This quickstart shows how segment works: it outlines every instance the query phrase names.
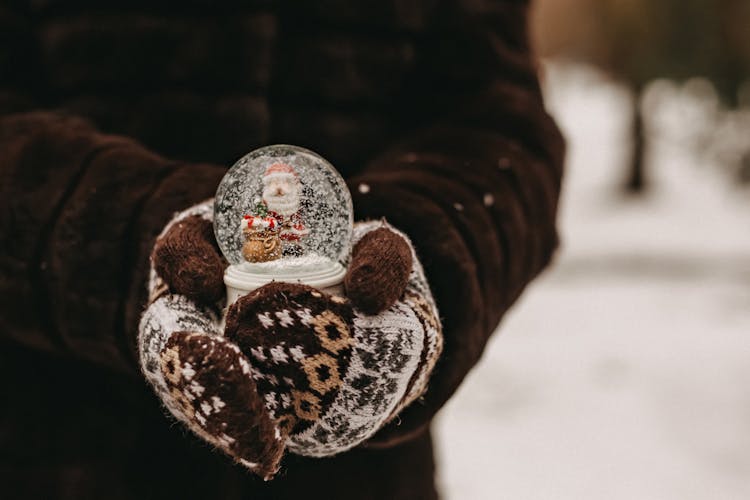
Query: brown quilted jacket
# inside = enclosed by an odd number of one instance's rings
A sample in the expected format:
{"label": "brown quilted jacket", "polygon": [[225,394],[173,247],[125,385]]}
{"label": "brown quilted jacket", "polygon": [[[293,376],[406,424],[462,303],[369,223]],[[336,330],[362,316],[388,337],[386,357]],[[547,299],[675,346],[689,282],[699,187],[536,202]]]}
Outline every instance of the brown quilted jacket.
{"label": "brown quilted jacket", "polygon": [[[187,0],[176,4],[162,0],[3,0],[0,4],[0,390],[0,481],[3,498],[435,498],[430,421],[480,357],[487,339],[528,282],[546,266],[556,246],[555,218],[564,147],[560,134],[544,108],[527,38],[526,0],[326,0],[294,2],[267,0]],[[329,159],[349,181],[358,218],[384,217],[411,237],[424,264],[444,322],[445,348],[424,400],[414,404],[366,445],[328,460],[287,456],[280,476],[268,484],[246,473],[169,421],[139,373],[134,350],[136,323],[145,301],[145,276],[153,240],[173,212],[211,196],[226,167],[248,150],[279,141],[311,148]]]}

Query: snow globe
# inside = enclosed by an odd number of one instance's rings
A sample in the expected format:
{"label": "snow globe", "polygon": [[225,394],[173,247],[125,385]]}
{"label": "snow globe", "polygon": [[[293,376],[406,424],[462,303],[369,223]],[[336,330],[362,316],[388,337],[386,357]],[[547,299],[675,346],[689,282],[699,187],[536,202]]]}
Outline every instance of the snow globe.
{"label": "snow globe", "polygon": [[305,284],[336,295],[343,295],[343,280],[350,255],[353,224],[352,199],[344,180],[330,163],[312,151],[292,145],[271,145],[252,151],[236,162],[228,171],[217,188],[214,205],[214,230],[218,244],[229,264],[224,275],[227,292],[227,305],[231,305],[238,298],[272,281],[281,281]]}

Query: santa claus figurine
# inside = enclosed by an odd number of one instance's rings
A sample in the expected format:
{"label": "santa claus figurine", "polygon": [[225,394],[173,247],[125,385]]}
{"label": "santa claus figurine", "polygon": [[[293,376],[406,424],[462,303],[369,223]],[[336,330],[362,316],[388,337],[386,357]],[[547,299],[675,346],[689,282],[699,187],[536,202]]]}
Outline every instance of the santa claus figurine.
{"label": "santa claus figurine", "polygon": [[297,173],[292,166],[286,163],[277,162],[267,167],[263,176],[263,182],[262,201],[256,210],[262,212],[255,215],[274,220],[279,232],[279,237],[282,241],[283,255],[288,256],[302,255],[303,251],[300,240],[310,232],[305,228],[301,214],[300,207],[302,195],[302,187]]}

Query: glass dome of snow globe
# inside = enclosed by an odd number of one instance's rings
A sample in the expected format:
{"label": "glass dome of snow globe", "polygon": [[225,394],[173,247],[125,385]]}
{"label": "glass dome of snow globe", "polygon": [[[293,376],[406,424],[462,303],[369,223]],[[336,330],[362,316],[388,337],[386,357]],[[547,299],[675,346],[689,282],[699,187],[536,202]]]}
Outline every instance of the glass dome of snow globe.
{"label": "glass dome of snow globe", "polygon": [[239,297],[271,281],[280,281],[302,283],[336,294],[342,294],[342,283],[350,255],[353,220],[351,196],[342,177],[328,161],[310,150],[290,145],[273,145],[254,150],[240,159],[226,173],[216,192],[214,211],[214,231],[220,248],[229,263],[224,278],[228,294],[228,305]]}

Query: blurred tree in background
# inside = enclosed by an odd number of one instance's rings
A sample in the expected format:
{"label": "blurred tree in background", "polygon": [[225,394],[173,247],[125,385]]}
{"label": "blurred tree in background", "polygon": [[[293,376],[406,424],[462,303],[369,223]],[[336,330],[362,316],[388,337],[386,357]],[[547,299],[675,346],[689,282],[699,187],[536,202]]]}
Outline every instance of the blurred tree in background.
{"label": "blurred tree in background", "polygon": [[532,29],[537,50],[542,57],[564,58],[597,66],[631,89],[633,96],[633,156],[626,183],[626,190],[640,193],[646,186],[644,158],[645,140],[641,94],[648,83],[659,78],[681,81],[701,76],[712,82],[723,104],[732,110],[740,106],[740,89],[750,76],[750,0],[536,0]]}

